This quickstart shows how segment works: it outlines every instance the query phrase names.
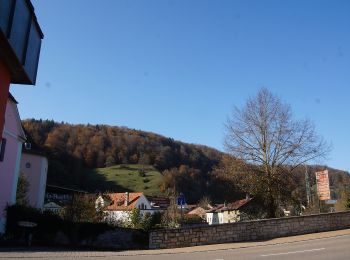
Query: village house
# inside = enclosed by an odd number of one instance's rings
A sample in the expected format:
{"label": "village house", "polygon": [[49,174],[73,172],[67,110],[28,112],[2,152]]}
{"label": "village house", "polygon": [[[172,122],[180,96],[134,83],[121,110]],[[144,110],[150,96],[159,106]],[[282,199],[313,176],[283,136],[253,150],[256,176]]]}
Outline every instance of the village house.
{"label": "village house", "polygon": [[9,93],[6,109],[4,131],[3,131],[0,154],[0,182],[1,186],[0,191],[0,233],[4,233],[4,225],[6,220],[4,212],[7,205],[15,204],[18,179],[20,172],[20,165],[22,150],[22,146],[26,139],[17,107],[17,102],[13,96]]}
{"label": "village house", "polygon": [[45,193],[47,176],[48,166],[48,162],[47,158],[39,153],[32,151],[28,149],[28,150],[25,149],[22,155],[20,170],[21,174],[25,177],[29,185],[27,193],[28,204],[32,207],[42,210],[44,205]]}
{"label": "village house", "polygon": [[[206,220],[206,216],[207,210],[202,207],[199,206],[191,210],[187,213],[187,215],[192,216],[197,216],[205,220]],[[212,209],[212,206],[208,205],[208,208],[211,209]]]}
{"label": "village house", "polygon": [[28,84],[33,85],[36,81],[37,71],[43,34],[37,20],[32,3],[28,0],[13,1],[11,0],[2,0],[0,3],[0,144],[4,129],[7,98],[9,94],[10,83],[21,84]]}
{"label": "village house", "polygon": [[0,234],[4,232],[4,226],[6,219],[4,210],[6,206],[15,203],[20,163],[22,144],[25,140],[25,136],[20,121],[15,99],[9,93],[11,83],[20,84],[27,84],[34,85],[36,81],[37,71],[43,34],[41,30],[34,12],[34,8],[30,0],[15,1],[9,0],[2,0],[0,3],[0,100]]}
{"label": "village house", "polygon": [[43,211],[50,211],[54,213],[60,213],[61,210],[68,204],[72,202],[74,196],[77,196],[87,194],[87,192],[81,190],[71,189],[69,188],[52,185],[46,185],[46,188],[44,202]]}
{"label": "village house", "polygon": [[95,204],[97,209],[103,209],[106,215],[105,220],[108,222],[125,222],[129,221],[130,217],[130,212],[134,209],[139,209],[142,215],[147,214],[153,214],[159,210],[157,210],[152,208],[152,206],[150,202],[143,193],[139,192],[138,193],[128,192],[123,193],[111,193],[104,195],[99,195],[97,199]]}
{"label": "village house", "polygon": [[247,198],[245,199],[239,200],[232,203],[226,204],[220,204],[206,212],[206,218],[208,225],[219,224],[232,223],[244,220],[244,217],[242,213],[244,213],[245,207],[247,207],[252,200],[252,198]]}

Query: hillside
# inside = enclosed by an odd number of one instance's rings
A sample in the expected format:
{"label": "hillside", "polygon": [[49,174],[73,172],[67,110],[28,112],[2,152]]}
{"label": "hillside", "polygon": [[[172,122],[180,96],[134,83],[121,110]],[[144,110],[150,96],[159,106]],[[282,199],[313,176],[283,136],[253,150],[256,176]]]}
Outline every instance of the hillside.
{"label": "hillside", "polygon": [[[201,145],[185,143],[153,133],[123,127],[103,125],[79,125],[55,122],[51,120],[40,120],[30,119],[22,122],[34,150],[44,151],[49,159],[48,184],[93,191],[103,191],[111,189],[116,191],[128,189],[141,189],[151,193],[164,193],[175,187],[177,191],[187,194],[188,202],[196,202],[204,196],[210,196],[216,200],[232,199],[236,195],[232,193],[233,187],[229,180],[216,175],[213,170],[218,166],[224,153],[215,149]],[[151,180],[149,184],[143,183],[137,179],[133,179],[135,168],[126,174],[120,174],[121,170],[118,165],[138,165],[149,165],[156,171],[164,176],[159,182]],[[134,184],[130,186],[126,185],[129,181]]]}
{"label": "hillside", "polygon": [[133,165],[117,165],[113,166],[104,168],[98,168],[87,172],[87,180],[85,184],[87,190],[92,191],[98,190],[99,191],[124,192],[128,191],[133,192],[143,192],[147,195],[161,195],[159,187],[162,182],[162,176],[160,172],[156,170],[153,166]]}

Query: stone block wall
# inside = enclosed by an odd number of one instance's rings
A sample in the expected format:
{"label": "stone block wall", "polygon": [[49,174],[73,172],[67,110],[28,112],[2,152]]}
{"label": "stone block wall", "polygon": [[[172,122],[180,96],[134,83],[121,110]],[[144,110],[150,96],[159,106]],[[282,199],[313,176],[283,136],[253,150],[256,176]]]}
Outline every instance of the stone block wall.
{"label": "stone block wall", "polygon": [[223,243],[264,240],[280,237],[327,231],[350,228],[350,212],[339,212],[306,216],[271,219],[251,221],[226,224],[209,226],[195,227],[189,227],[177,229],[168,229],[154,230],[150,232],[149,243],[149,249],[155,249],[174,248]]}

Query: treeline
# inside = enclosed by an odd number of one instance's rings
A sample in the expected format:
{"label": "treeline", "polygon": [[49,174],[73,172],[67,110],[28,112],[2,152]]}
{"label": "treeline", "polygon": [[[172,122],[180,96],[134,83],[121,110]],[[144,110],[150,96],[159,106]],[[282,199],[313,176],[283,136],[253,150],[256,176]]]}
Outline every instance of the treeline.
{"label": "treeline", "polygon": [[204,146],[184,143],[152,133],[121,127],[102,125],[75,125],[63,123],[58,123],[51,120],[38,120],[33,119],[23,121],[24,127],[35,143],[41,147],[53,151],[55,155],[60,155],[66,153],[82,160],[85,166],[89,168],[99,168],[115,164],[151,164],[161,171],[182,165],[187,165],[192,168],[200,169],[202,171],[207,171],[211,170],[213,166],[218,164],[222,155],[218,150]]}
{"label": "treeline", "polygon": [[[291,173],[289,167],[285,165],[285,169],[281,168],[281,176],[277,188],[280,189],[281,198],[283,196],[278,202],[279,207],[287,208],[291,206],[298,209],[301,205],[318,206],[318,200],[316,178],[315,173],[319,171],[328,170],[329,174],[329,182],[331,197],[332,200],[338,200],[336,207],[338,211],[341,210],[345,210],[345,207],[348,200],[350,201],[350,177],[349,172],[336,169],[322,165],[305,165],[295,168]],[[235,190],[243,192],[245,190],[249,190],[244,187],[244,185],[254,183],[258,179],[266,177],[260,174],[259,168],[253,165],[250,166],[229,156],[224,156],[218,168],[217,166],[214,171],[218,176],[226,176],[235,187],[236,184]],[[259,200],[261,204],[265,203],[263,195],[265,194],[255,192],[254,198]],[[246,182],[238,183],[243,176],[248,177]],[[307,198],[307,186],[310,192],[309,201]],[[253,189],[258,188],[256,184]],[[315,208],[315,213],[319,209]],[[308,177],[306,179],[306,172]]]}
{"label": "treeline", "polygon": [[48,156],[50,161],[48,180],[50,184],[69,186],[84,189],[89,189],[86,185],[86,169],[100,168],[117,164],[137,164],[152,165],[165,175],[164,183],[160,184],[160,189],[164,192],[175,185],[180,190],[187,193],[192,201],[196,200],[209,193],[211,183],[218,182],[218,176],[213,176],[212,171],[214,167],[218,165],[223,155],[220,151],[205,146],[185,143],[156,134],[122,127],[103,125],[77,125],[55,122],[51,120],[39,120],[32,119],[23,121],[23,125],[28,135],[34,149],[38,149],[45,152]]}

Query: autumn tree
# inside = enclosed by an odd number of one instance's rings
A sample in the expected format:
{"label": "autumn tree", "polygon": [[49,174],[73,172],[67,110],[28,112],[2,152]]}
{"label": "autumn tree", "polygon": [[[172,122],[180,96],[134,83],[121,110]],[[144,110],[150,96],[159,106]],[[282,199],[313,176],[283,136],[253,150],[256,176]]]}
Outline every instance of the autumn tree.
{"label": "autumn tree", "polygon": [[269,217],[276,217],[279,206],[288,200],[293,189],[293,172],[297,167],[313,160],[325,157],[329,151],[329,147],[323,139],[316,134],[314,125],[308,120],[295,120],[292,115],[291,107],[267,89],[263,87],[254,98],[249,98],[243,108],[234,108],[232,115],[228,119],[226,125],[226,131],[225,146],[231,157],[225,165],[227,172],[231,173],[242,190],[263,199]]}
{"label": "autumn tree", "polygon": [[116,165],[116,161],[114,157],[111,155],[109,155],[106,159],[105,165],[106,167],[110,167]]}
{"label": "autumn tree", "polygon": [[17,186],[16,199],[16,203],[19,205],[24,205],[24,206],[28,205],[28,199],[27,194],[29,189],[29,185],[30,185],[27,179],[23,173],[20,173],[18,180]]}
{"label": "autumn tree", "polygon": [[67,205],[64,208],[62,214],[63,219],[74,222],[98,222],[100,221],[104,218],[97,212],[95,202],[95,197],[91,195],[83,194],[79,195],[74,195],[71,202]]}
{"label": "autumn tree", "polygon": [[140,209],[136,208],[129,212],[129,215],[130,221],[125,223],[125,226],[131,228],[137,229],[141,229],[146,231],[150,229],[152,224],[152,215],[148,213],[144,214],[141,213]]}
{"label": "autumn tree", "polygon": [[198,202],[198,206],[201,207],[206,210],[209,210],[212,204],[212,202],[210,198],[206,196],[205,196]]}

